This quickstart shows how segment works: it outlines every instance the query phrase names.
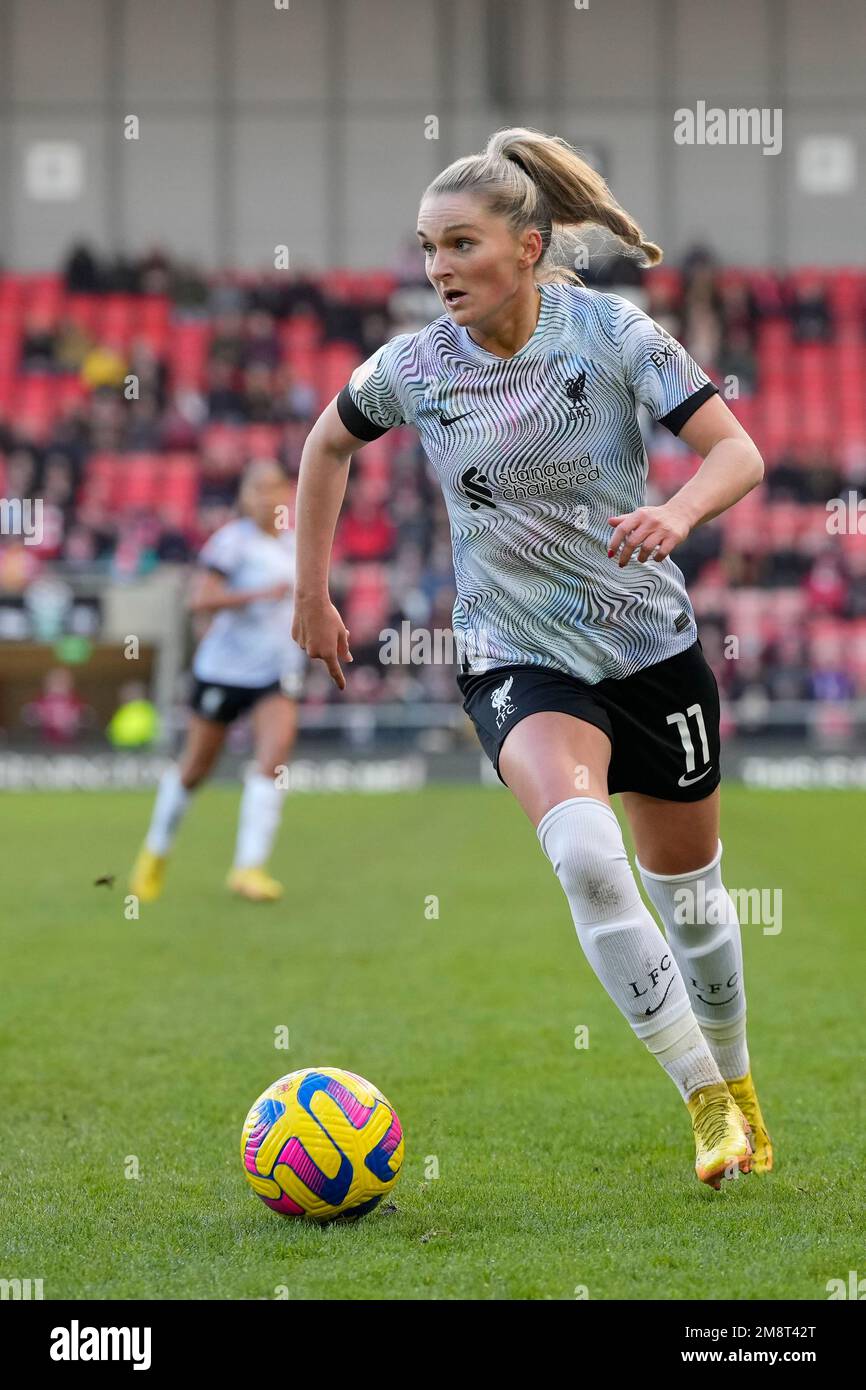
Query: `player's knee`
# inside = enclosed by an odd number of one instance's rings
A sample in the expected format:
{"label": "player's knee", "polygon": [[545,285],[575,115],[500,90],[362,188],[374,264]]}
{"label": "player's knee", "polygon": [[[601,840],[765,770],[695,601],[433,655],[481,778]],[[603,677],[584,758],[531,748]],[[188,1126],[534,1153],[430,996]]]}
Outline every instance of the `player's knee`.
{"label": "player's knee", "polygon": [[633,906],[639,895],[632,875],[627,864],[623,865],[620,858],[601,849],[572,846],[555,867],[557,876],[570,903],[575,920],[588,924],[598,923],[619,916]]}
{"label": "player's knee", "polygon": [[595,800],[564,802],[541,821],[539,828],[539,838],[567,897],[576,923],[591,925],[607,921],[632,909],[640,900],[640,894],[626,854],[619,825],[610,808]]}
{"label": "player's knee", "polygon": [[183,766],[180,775],[181,784],[188,791],[192,791],[206,779],[211,765],[202,763],[192,763]]}
{"label": "player's knee", "polygon": [[255,765],[255,774],[276,782],[286,773],[286,763],[270,758],[259,758]]}

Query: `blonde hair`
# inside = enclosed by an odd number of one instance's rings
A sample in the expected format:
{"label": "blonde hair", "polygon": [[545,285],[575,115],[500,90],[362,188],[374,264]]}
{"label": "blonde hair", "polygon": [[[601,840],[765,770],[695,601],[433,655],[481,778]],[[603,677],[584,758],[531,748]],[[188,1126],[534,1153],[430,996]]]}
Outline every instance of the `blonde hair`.
{"label": "blonde hair", "polygon": [[505,217],[515,235],[534,227],[541,233],[542,252],[535,267],[535,280],[583,283],[573,268],[576,251],[584,244],[577,230],[587,224],[605,228],[630,250],[642,256],[643,266],[659,265],[664,255],[660,247],[647,239],[638,223],[616,202],[603,176],[591,167],[566,140],[524,126],[499,129],[491,135],[483,152],[460,158],[445,168],[429,185],[423,196],[463,192],[480,195],[491,213]]}

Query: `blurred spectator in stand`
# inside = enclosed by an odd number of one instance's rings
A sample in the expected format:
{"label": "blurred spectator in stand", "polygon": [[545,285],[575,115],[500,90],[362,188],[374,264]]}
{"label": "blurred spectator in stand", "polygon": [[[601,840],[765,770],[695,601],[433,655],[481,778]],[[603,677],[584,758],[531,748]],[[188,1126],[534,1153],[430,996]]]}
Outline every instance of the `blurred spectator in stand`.
{"label": "blurred spectator in stand", "polygon": [[845,618],[854,619],[866,618],[866,536],[862,544],[848,553],[846,560],[849,579],[844,614]]}
{"label": "blurred spectator in stand", "polygon": [[113,550],[117,534],[118,522],[103,502],[87,501],[78,508],[77,521],[91,536],[94,554],[97,561],[108,560]]}
{"label": "blurred spectator in stand", "polygon": [[242,350],[242,363],[245,368],[262,365],[272,369],[278,366],[280,361],[280,347],[273,316],[266,311],[256,310],[247,315],[245,323],[245,337]]}
{"label": "blurred spectator in stand", "polygon": [[58,372],[79,373],[84,362],[93,345],[92,340],[88,334],[78,323],[64,317],[59,323],[55,339],[54,360]]}
{"label": "blurred spectator in stand", "polygon": [[364,347],[363,312],[361,306],[355,303],[344,290],[332,290],[330,298],[325,305],[324,317],[325,336],[328,341],[340,341],[353,344],[362,356]]}
{"label": "blurred spectator in stand", "polygon": [[407,232],[403,239],[392,267],[400,285],[411,286],[429,284],[425,268],[425,260],[416,232]]}
{"label": "blurred spectator in stand", "polygon": [[128,372],[137,378],[139,395],[143,396],[146,391],[152,394],[160,411],[165,407],[167,397],[168,371],[166,363],[158,358],[150,344],[144,338],[135,338],[129,352]]}
{"label": "blurred spectator in stand", "polygon": [[92,392],[102,387],[114,387],[119,388],[123,386],[127,368],[126,360],[117,349],[102,343],[97,343],[88,352],[81,367],[81,378]]}
{"label": "blurred spectator in stand", "polygon": [[264,362],[253,362],[242,372],[244,418],[251,423],[270,423],[273,417],[273,369]]}
{"label": "blurred spectator in stand", "polygon": [[429,506],[425,504],[425,499],[409,479],[398,484],[394,489],[391,496],[390,511],[397,529],[401,554],[404,546],[413,546],[425,553],[429,545],[431,527]]}
{"label": "blurred spectator in stand", "polygon": [[210,283],[207,304],[208,315],[214,322],[215,329],[220,321],[225,318],[236,320],[238,324],[246,304],[246,293],[231,274],[225,273],[213,277]]}
{"label": "blurred spectator in stand", "polygon": [[85,525],[78,522],[69,528],[66,534],[62,556],[65,565],[71,571],[89,571],[97,565],[97,543],[95,533]]}
{"label": "blurred spectator in stand", "polygon": [[39,547],[24,544],[18,537],[0,537],[0,592],[12,594],[23,594],[31,583],[39,577],[44,565],[39,553]]}
{"label": "blurred spectator in stand", "polygon": [[383,506],[372,501],[364,491],[357,488],[339,523],[337,549],[341,559],[358,561],[387,559],[391,557],[396,542],[396,531]]}
{"label": "blurred spectator in stand", "polygon": [[662,328],[673,336],[679,338],[681,333],[681,328],[679,307],[680,303],[680,290],[676,276],[664,268],[661,273],[655,272],[647,278],[647,300],[646,311]]}
{"label": "blurred spectator in stand", "polygon": [[844,651],[838,643],[824,647],[820,643],[813,657],[814,666],[810,676],[810,683],[812,698],[819,701],[837,703],[853,699],[855,694],[855,684],[852,674],[848,669]]}
{"label": "blurred spectator in stand", "polygon": [[381,564],[362,563],[354,567],[352,587],[346,598],[344,620],[351,635],[350,644],[354,660],[353,667],[368,666],[374,669],[378,680],[382,679],[383,669],[380,657],[380,633],[387,625],[389,606],[389,589],[386,570]]}
{"label": "blurred spectator in stand", "polygon": [[169,258],[160,247],[152,247],[138,263],[138,291],[143,294],[159,296],[168,294],[171,287],[171,268]]}
{"label": "blurred spectator in stand", "polygon": [[55,354],[56,338],[51,318],[43,313],[32,312],[27,315],[21,346],[21,370],[26,373],[47,373],[55,370]]}
{"label": "blurred spectator in stand", "polygon": [[298,380],[289,365],[284,363],[275,372],[273,378],[273,419],[278,421],[295,422],[303,422],[306,426],[301,443],[301,448],[309,427],[315,419],[318,396],[316,389],[312,384]]}
{"label": "blurred spectator in stand", "polygon": [[[763,659],[767,671],[766,690],[772,702],[804,702],[811,698],[810,674],[807,654],[803,642],[798,634],[793,633],[783,635],[764,652]],[[792,714],[780,718],[774,722],[774,729],[778,734],[793,737],[804,737],[808,728],[807,721]]]}
{"label": "blurred spectator in stand", "polygon": [[127,423],[124,441],[124,449],[130,452],[150,452],[160,449],[162,437],[162,421],[158,403],[153,393],[147,392],[138,399],[127,402]]}
{"label": "blurred spectator in stand", "polygon": [[207,369],[207,403],[208,419],[215,422],[242,423],[246,420],[246,409],[244,397],[236,385],[237,370],[232,363],[219,357],[212,360]]}
{"label": "blurred spectator in stand", "polygon": [[215,319],[209,353],[211,363],[224,363],[235,369],[240,368],[243,362],[245,346],[243,331],[243,317],[239,311],[222,313]]}
{"label": "blurred spectator in stand", "polygon": [[750,397],[755,394],[757,383],[757,362],[752,349],[748,332],[742,328],[732,328],[727,330],[720,344],[718,359],[718,373],[723,378],[736,377],[740,396]]}
{"label": "blurred spectator in stand", "polygon": [[718,285],[717,304],[724,333],[728,337],[732,335],[742,335],[742,340],[749,350],[754,346],[756,329],[760,316],[760,310],[750,285],[745,277],[724,276]]}
{"label": "blurred spectator in stand", "polygon": [[820,342],[828,342],[831,335],[831,320],[825,292],[819,280],[810,279],[794,279],[790,307],[790,315],[793,327],[795,341],[799,343]]}
{"label": "blurred spectator in stand", "polygon": [[71,294],[92,294],[102,290],[101,273],[98,262],[87,245],[83,243],[79,243],[72,248],[63,269],[63,275],[66,291]]}
{"label": "blurred spectator in stand", "polygon": [[721,345],[722,331],[722,303],[716,284],[716,261],[711,252],[703,247],[695,247],[686,256],[683,268],[683,292],[681,308],[681,336],[690,354],[700,362],[706,371],[711,372],[716,365]]}
{"label": "blurred spectator in stand", "polygon": [[8,499],[22,499],[33,496],[36,486],[38,463],[37,455],[30,446],[14,447],[7,457],[5,494]]}
{"label": "blurred spectator in stand", "polygon": [[176,263],[172,266],[168,294],[177,310],[182,309],[204,313],[207,309],[209,294],[209,287],[199,268],[193,264],[185,263]]}
{"label": "blurred spectator in stand", "polygon": [[67,515],[71,515],[74,502],[74,469],[70,458],[64,453],[58,450],[51,450],[46,455],[44,464],[42,481],[39,491],[46,504],[57,507]]}
{"label": "blurred spectator in stand", "polygon": [[731,663],[733,667],[727,690],[728,698],[736,703],[736,728],[739,735],[747,737],[761,734],[770,715],[771,701],[763,673],[760,653],[746,652],[736,661]]}
{"label": "blurred spectator in stand", "polygon": [[118,580],[131,580],[151,572],[157,562],[156,547],[159,531],[159,524],[156,518],[148,515],[139,515],[124,519],[111,561],[112,576]]}
{"label": "blurred spectator in stand", "polygon": [[22,715],[24,722],[37,730],[44,742],[54,746],[68,745],[76,741],[86,725],[92,721],[92,711],[78,695],[75,690],[73,672],[67,667],[57,667],[49,671],[44,678],[42,691],[37,699],[23,706]]}
{"label": "blurred spectator in stand", "polygon": [[832,553],[825,553],[816,557],[804,586],[811,612],[830,615],[840,614],[844,611],[848,589],[847,580],[841,558]]}

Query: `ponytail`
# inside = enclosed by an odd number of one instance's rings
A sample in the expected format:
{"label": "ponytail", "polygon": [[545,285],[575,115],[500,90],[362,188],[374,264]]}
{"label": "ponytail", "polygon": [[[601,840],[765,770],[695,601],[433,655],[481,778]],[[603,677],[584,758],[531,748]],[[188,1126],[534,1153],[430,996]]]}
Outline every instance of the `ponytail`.
{"label": "ponytail", "polygon": [[516,234],[537,227],[542,237],[542,254],[536,266],[536,280],[583,283],[573,268],[576,255],[584,243],[579,230],[587,225],[605,228],[646,266],[658,265],[664,256],[660,247],[647,239],[638,223],[616,202],[603,176],[591,167],[566,140],[524,127],[509,127],[494,132],[482,153],[464,157],[451,164],[429,185],[425,195],[470,192],[483,196],[491,212],[505,217]]}

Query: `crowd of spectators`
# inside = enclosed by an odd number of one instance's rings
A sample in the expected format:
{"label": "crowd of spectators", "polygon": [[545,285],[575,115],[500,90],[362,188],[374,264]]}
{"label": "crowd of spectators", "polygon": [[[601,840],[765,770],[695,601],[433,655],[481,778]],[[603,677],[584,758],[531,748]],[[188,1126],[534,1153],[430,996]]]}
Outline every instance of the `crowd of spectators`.
{"label": "crowd of spectators", "polygon": [[[23,313],[15,381],[73,382],[63,407],[34,419],[9,401],[0,414],[0,491],[6,499],[43,499],[46,526],[41,546],[24,546],[0,536],[0,595],[24,590],[47,566],[53,574],[125,581],[145,575],[160,563],[190,563],[206,537],[232,515],[239,468],[265,444],[296,478],[306,433],[342,380],[319,380],[316,367],[331,350],[347,371],[394,333],[419,328],[442,308],[423,276],[421,257],[392,275],[290,274],[205,276],[157,251],[137,261],[105,262],[81,245],[68,258],[55,308]],[[758,513],[747,498],[737,524],[713,522],[695,532],[674,557],[684,571],[724,693],[733,701],[840,701],[866,694],[865,660],[845,637],[845,626],[866,622],[866,554],[856,538],[845,545],[819,521],[831,497],[866,494],[866,440],[836,450],[832,437],[799,439],[795,430],[771,454]],[[352,700],[457,699],[451,666],[385,665],[378,659],[382,628],[449,629],[454,595],[448,520],[437,484],[413,431],[399,428],[357,455],[334,548],[333,592],[353,635]],[[704,248],[695,248],[674,271],[664,267],[642,278],[629,260],[610,263],[588,284],[634,294],[720,385],[733,382],[743,422],[764,388],[767,322],[783,323],[790,345],[831,345],[839,325],[821,275],[731,274]],[[165,512],[158,499],[119,514],[87,484],[94,457],[129,458],[193,454],[198,472],[194,507],[186,518]],[[168,333],[138,335],[133,324],[116,334],[90,327],[87,314],[68,314],[62,306],[119,297],[168,302]],[[680,442],[645,419],[651,464],[650,501],[661,501],[681,484],[698,462]],[[207,325],[206,351],[197,372],[177,372],[169,347],[178,324]],[[866,294],[846,319],[849,339],[865,341]],[[335,696],[322,670],[311,677],[310,698],[323,704]],[[779,604],[737,604],[737,596],[783,594]],[[739,633],[745,649],[730,653],[725,639]],[[768,542],[767,517],[778,518]]]}

